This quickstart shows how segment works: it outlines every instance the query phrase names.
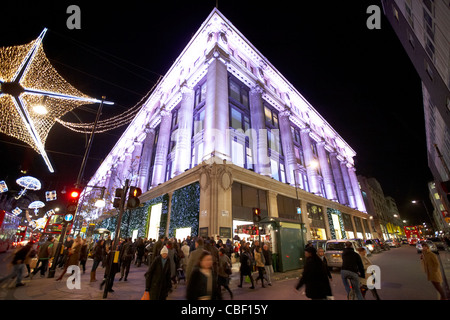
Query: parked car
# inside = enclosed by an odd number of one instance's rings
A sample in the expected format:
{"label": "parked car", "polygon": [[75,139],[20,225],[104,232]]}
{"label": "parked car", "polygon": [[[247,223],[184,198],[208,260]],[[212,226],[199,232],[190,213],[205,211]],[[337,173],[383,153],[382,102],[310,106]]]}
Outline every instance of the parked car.
{"label": "parked car", "polygon": [[437,253],[438,253],[438,250],[436,246],[432,241],[428,240],[417,241],[416,247],[417,251],[419,254],[422,253],[422,244],[426,243],[429,247],[432,252]]}
{"label": "parked car", "polygon": [[381,248],[379,244],[373,239],[368,239],[364,241],[366,247],[373,253],[377,253],[381,252]]}
{"label": "parked car", "polygon": [[342,266],[342,254],[345,247],[345,243],[348,241],[352,242],[353,248],[356,251],[358,247],[357,242],[353,240],[328,240],[326,243],[325,255],[327,259],[328,263],[328,265],[331,269],[332,267],[341,268]]}
{"label": "parked car", "polygon": [[390,248],[385,242],[385,240],[379,239],[375,239],[375,242],[376,240],[382,250],[386,250],[384,251],[390,250]]}
{"label": "parked car", "polygon": [[392,248],[396,248],[401,246],[397,240],[390,239],[385,241],[386,245]]}
{"label": "parked car", "polygon": [[442,239],[435,237],[437,238],[433,238],[427,239],[433,242],[434,243],[438,250],[446,250],[446,244]]}

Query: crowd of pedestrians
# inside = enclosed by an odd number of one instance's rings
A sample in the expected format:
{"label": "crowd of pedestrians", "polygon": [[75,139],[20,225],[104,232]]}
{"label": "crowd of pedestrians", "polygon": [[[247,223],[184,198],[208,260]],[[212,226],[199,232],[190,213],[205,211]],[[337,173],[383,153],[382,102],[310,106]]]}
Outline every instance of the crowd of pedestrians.
{"label": "crowd of pedestrians", "polygon": [[[97,271],[100,265],[104,270],[103,279],[100,284],[100,290],[108,282],[108,292],[114,292],[113,287],[115,274],[120,273],[119,281],[127,281],[132,263],[138,268],[145,264],[147,270],[144,275],[145,291],[141,300],[165,300],[181,281],[184,281],[186,290],[185,297],[189,300],[215,300],[223,298],[223,291],[233,300],[233,291],[230,287],[230,277],[232,273],[232,260],[239,261],[239,289],[247,282],[252,290],[260,280],[262,289],[272,285],[273,266],[270,243],[265,243],[240,241],[233,243],[228,239],[225,243],[212,237],[188,237],[182,241],[161,236],[157,239],[145,239],[139,238],[134,241],[130,238],[121,239],[116,249],[112,251],[112,240],[108,238],[89,242],[79,237],[73,238],[69,236],[62,245],[61,255],[56,255],[57,241],[51,236],[37,248],[32,242],[15,250],[11,257],[12,272],[0,279],[0,283],[8,279],[15,278],[16,287],[23,286],[23,276],[32,278],[39,273],[43,278],[51,265],[56,265],[61,270],[55,281],[61,281],[71,265],[80,266],[84,274],[88,257],[93,260],[90,276],[90,283],[97,282]],[[295,287],[296,291],[304,286],[306,296],[311,299],[334,299],[330,283],[333,279],[323,248],[316,249],[308,244],[305,248],[305,263],[300,279]],[[373,263],[367,258],[365,249],[354,250],[350,241],[346,242],[342,257],[343,262],[340,272],[340,277],[348,296],[352,293],[359,301],[364,299],[369,290],[375,299],[380,300],[377,290],[367,284],[371,274],[367,273],[368,267]],[[442,280],[439,267],[439,262],[435,255],[424,244],[421,259],[427,278],[440,294],[442,299],[446,299],[445,293],[440,284]],[[112,281],[106,282],[108,275]],[[116,259],[113,252],[118,252]]]}

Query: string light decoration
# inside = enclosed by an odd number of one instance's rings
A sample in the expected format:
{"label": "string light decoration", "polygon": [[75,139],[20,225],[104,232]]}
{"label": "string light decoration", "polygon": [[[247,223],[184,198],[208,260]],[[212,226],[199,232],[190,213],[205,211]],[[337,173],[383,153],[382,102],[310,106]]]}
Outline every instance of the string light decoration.
{"label": "string light decoration", "polygon": [[[0,132],[18,139],[26,143],[42,156],[50,172],[54,171],[44,147],[49,132],[56,120],[68,112],[82,105],[101,102],[82,93],[66,81],[52,66],[45,54],[42,44],[47,29],[44,29],[36,40],[24,45],[0,48]],[[34,112],[33,107],[44,102],[47,112]],[[111,102],[102,102],[107,104],[114,104]]]}

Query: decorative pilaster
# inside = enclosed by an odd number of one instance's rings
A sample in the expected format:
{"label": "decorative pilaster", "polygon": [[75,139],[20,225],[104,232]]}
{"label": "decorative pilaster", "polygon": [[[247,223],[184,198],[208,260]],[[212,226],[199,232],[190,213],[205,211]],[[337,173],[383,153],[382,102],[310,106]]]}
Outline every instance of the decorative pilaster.
{"label": "decorative pilaster", "polygon": [[356,174],[355,173],[356,169],[353,167],[349,167],[351,168],[348,168],[349,175],[353,191],[355,197],[356,207],[359,211],[363,212],[367,212],[362,195],[357,178]]}
{"label": "decorative pilaster", "polygon": [[204,148],[202,160],[206,160],[214,156],[224,160],[231,160],[230,153],[229,128],[228,84],[228,78],[226,62],[227,58],[225,53],[218,47],[214,47],[207,57],[209,65],[207,75],[207,83],[205,105],[204,134]]}
{"label": "decorative pilaster", "polygon": [[143,142],[143,147],[142,154],[140,159],[140,163],[138,177],[138,183],[140,189],[144,192],[148,191],[149,172],[150,164],[152,158],[152,154],[155,137],[155,129],[151,128],[145,128],[146,137]]}
{"label": "decorative pilaster", "polygon": [[339,161],[337,158],[337,154],[335,153],[330,153],[330,157],[331,165],[335,183],[336,183],[336,187],[339,203],[343,204],[344,205],[348,205],[349,203],[347,193],[345,189],[344,181],[342,175],[340,166]]}
{"label": "decorative pilaster", "polygon": [[309,134],[310,130],[309,128],[301,129],[301,135],[300,133],[304,157],[306,164],[307,175],[310,189],[310,193],[311,192],[315,194],[321,194],[320,190],[317,171],[311,164],[314,159],[312,148],[311,141]]}
{"label": "decorative pilaster", "polygon": [[344,162],[340,162],[340,165],[345,188],[348,198],[349,202],[349,206],[352,208],[356,208],[356,204],[352,186],[351,183],[347,166],[347,161],[342,161]]}
{"label": "decorative pilaster", "polygon": [[292,135],[290,122],[289,118],[291,114],[289,108],[279,113],[280,132],[285,162],[286,173],[287,181],[290,184],[295,186],[296,180],[294,177],[297,166],[297,161],[294,150],[294,145]]}
{"label": "decorative pilaster", "polygon": [[180,108],[178,112],[178,127],[176,137],[174,168],[175,175],[181,174],[190,167],[191,157],[191,144],[193,120],[193,115],[195,92],[185,84],[181,86],[182,98]]}
{"label": "decorative pilaster", "polygon": [[257,84],[249,91],[249,99],[251,122],[252,126],[251,131],[252,152],[255,172],[267,176],[271,177],[270,161],[268,154],[268,149],[267,132],[265,124],[264,108],[262,96],[263,90],[261,86]]}
{"label": "decorative pilaster", "polygon": [[320,166],[326,193],[326,198],[330,200],[337,200],[337,194],[332,171],[328,162],[327,156],[325,148],[325,143],[326,142],[322,141],[317,144],[317,148],[319,159]]}
{"label": "decorative pilaster", "polygon": [[156,151],[154,165],[152,183],[152,187],[155,187],[159,184],[164,183],[165,179],[167,160],[167,156],[170,142],[171,134],[171,129],[172,113],[161,108],[161,120],[159,133]]}

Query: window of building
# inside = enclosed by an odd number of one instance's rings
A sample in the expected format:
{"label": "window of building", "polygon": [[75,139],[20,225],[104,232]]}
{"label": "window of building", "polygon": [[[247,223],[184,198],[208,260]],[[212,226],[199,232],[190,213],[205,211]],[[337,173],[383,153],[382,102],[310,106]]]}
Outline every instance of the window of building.
{"label": "window of building", "polygon": [[195,99],[194,106],[196,107],[202,103],[204,103],[206,96],[206,81],[203,81],[201,84],[196,87],[195,92]]}
{"label": "window of building", "polygon": [[229,79],[229,96],[232,100],[232,102],[236,103],[241,107],[244,109],[248,109],[249,107],[248,87],[242,84],[233,78],[231,76]]}

